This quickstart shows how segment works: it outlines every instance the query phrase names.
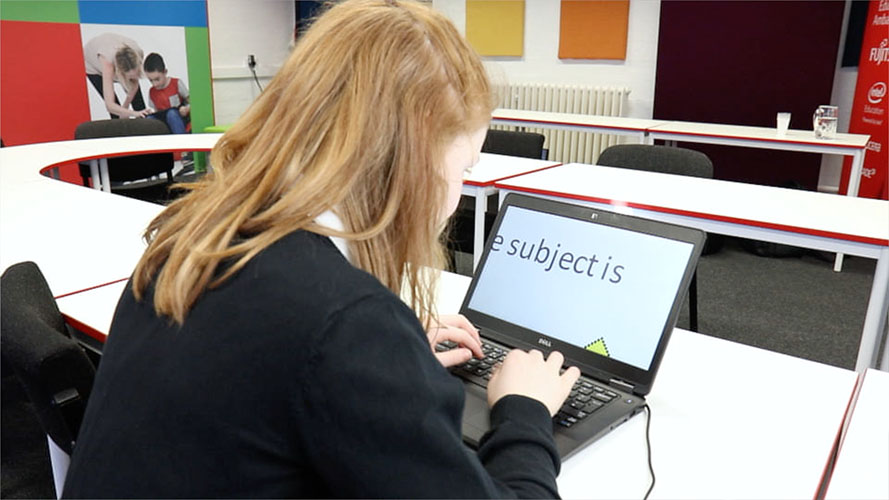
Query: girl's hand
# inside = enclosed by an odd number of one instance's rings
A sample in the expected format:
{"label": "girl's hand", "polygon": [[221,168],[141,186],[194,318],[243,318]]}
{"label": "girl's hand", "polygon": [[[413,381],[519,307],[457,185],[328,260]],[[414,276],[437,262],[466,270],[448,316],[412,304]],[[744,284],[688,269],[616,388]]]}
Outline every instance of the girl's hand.
{"label": "girl's hand", "polygon": [[[478,358],[483,358],[478,332],[472,324],[462,315],[444,315],[439,317],[439,322],[431,326],[427,333],[427,337],[434,353],[443,366],[448,367],[464,363],[474,356]],[[435,352],[436,345],[445,341],[451,341],[459,345],[456,348],[441,352]]]}
{"label": "girl's hand", "polygon": [[489,381],[487,393],[489,406],[493,406],[502,397],[512,394],[525,396],[539,401],[547,407],[551,415],[555,415],[567,397],[580,375],[579,369],[572,366],[560,375],[560,370],[564,362],[564,356],[556,351],[551,352],[545,361],[542,352],[537,350],[525,351],[514,349],[507,356]]}

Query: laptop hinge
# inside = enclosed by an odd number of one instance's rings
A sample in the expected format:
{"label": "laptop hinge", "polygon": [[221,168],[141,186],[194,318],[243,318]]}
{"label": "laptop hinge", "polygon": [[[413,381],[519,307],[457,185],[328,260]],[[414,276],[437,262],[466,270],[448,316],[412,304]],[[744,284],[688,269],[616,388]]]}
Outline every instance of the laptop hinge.
{"label": "laptop hinge", "polygon": [[611,378],[609,381],[609,385],[619,389],[626,392],[633,393],[635,388],[634,386],[616,378]]}

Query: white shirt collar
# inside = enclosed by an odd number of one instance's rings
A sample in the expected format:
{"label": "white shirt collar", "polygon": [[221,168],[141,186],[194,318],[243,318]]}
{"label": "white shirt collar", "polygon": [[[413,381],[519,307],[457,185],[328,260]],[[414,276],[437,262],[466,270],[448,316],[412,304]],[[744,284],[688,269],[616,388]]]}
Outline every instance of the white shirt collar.
{"label": "white shirt collar", "polygon": [[[340,218],[332,210],[328,210],[316,217],[315,221],[317,224],[326,228],[338,231],[345,231],[345,227]],[[351,263],[349,248],[346,240],[339,237],[329,236],[330,239],[343,256]]]}

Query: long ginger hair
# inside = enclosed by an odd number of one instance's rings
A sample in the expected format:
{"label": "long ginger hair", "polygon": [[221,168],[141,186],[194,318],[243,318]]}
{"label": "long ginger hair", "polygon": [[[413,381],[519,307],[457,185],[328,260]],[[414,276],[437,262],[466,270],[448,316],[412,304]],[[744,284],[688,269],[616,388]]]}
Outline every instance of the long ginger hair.
{"label": "long ginger hair", "polygon": [[[212,151],[213,172],[199,182],[186,186],[190,192],[166,208],[150,225],[144,235],[149,244],[133,275],[133,292],[140,301],[153,280],[155,310],[180,324],[204,290],[219,286],[265,248],[292,231],[300,229],[347,239],[353,264],[377,277],[383,284],[398,295],[405,286],[413,306],[424,324],[434,316],[432,305],[434,285],[422,268],[440,268],[444,261],[440,238],[447,187],[443,163],[444,150],[456,137],[486,125],[493,107],[489,81],[479,57],[445,16],[415,1],[351,0],[331,5],[298,40],[290,56],[256,101],[219,141]],[[315,217],[331,209],[342,219],[346,229],[340,233],[314,223]]]}

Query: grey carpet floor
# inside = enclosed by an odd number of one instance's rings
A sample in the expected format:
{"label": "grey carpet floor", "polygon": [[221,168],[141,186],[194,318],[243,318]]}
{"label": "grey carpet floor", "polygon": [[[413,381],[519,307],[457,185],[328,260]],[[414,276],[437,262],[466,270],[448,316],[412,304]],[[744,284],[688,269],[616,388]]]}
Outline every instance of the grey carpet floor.
{"label": "grey carpet floor", "polygon": [[[846,256],[842,272],[833,272],[833,254],[809,252],[799,257],[778,258],[757,256],[744,250],[737,240],[730,239],[721,251],[702,258],[698,266],[699,332],[717,337],[848,369],[854,369],[875,267],[876,260]],[[680,326],[688,325],[685,313],[680,319]]]}

